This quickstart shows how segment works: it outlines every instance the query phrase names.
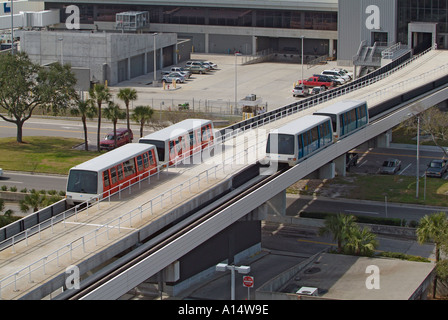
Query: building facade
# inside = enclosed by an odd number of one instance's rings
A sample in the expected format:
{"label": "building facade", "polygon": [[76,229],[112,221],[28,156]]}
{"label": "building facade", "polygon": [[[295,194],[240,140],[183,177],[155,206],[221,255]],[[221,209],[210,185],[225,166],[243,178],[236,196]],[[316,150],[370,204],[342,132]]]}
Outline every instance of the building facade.
{"label": "building facade", "polygon": [[131,11],[149,11],[150,17],[150,32],[161,32],[176,33],[178,37],[192,40],[192,52],[215,53],[227,53],[240,52],[244,54],[252,54],[268,49],[287,54],[301,54],[301,37],[304,37],[304,54],[317,56],[324,55],[335,56],[337,44],[337,9],[337,0],[320,0],[316,1],[296,0],[278,0],[274,1],[262,0],[254,2],[249,0],[237,1],[196,1],[176,0],[171,2],[153,1],[132,1],[128,0],[95,2],[54,0],[45,2],[45,9],[60,9],[61,15],[61,21],[65,21],[69,15],[65,9],[70,5],[79,6],[81,29],[95,28],[99,30],[115,30],[115,15],[120,12]]}

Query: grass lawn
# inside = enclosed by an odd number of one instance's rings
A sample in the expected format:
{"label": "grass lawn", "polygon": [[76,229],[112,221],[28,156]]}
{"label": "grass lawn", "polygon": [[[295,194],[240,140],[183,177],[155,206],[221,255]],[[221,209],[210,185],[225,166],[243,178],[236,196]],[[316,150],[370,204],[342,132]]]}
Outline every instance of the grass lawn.
{"label": "grass lawn", "polygon": [[425,185],[424,178],[420,178],[419,185],[419,199],[416,199],[416,178],[411,176],[406,176],[366,175],[350,175],[350,180],[343,177],[338,177],[327,182],[329,185],[334,184],[341,185],[348,184],[346,197],[354,199],[381,201],[385,201],[385,195],[389,202],[419,204],[437,206],[444,206],[448,207],[448,181],[443,179],[435,178],[426,178],[426,200],[424,200],[424,187]]}
{"label": "grass lawn", "polygon": [[79,139],[52,137],[23,137],[24,143],[17,143],[15,138],[0,138],[0,167],[5,170],[59,174],[68,174],[69,169],[74,166],[99,155],[97,152],[89,152],[73,149],[73,147],[83,142],[83,140]]}

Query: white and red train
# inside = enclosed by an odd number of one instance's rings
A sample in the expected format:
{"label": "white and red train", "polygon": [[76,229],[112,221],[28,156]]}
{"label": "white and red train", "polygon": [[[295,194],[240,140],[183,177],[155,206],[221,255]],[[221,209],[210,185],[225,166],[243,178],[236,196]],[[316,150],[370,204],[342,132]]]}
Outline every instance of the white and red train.
{"label": "white and red train", "polygon": [[197,152],[214,144],[214,130],[212,121],[199,119],[188,119],[141,138],[138,143],[131,143],[110,151],[97,157],[71,168],[69,172],[66,194],[67,203],[71,205],[84,202],[90,199],[106,197],[129,185],[158,172],[161,167],[172,165]]}

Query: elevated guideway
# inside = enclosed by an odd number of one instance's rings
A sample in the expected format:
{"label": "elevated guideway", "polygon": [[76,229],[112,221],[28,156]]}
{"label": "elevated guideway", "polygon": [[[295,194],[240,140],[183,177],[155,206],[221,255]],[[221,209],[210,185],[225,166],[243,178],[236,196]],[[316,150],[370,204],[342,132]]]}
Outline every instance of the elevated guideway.
{"label": "elevated guideway", "polygon": [[[260,121],[258,130],[245,130],[240,136],[227,139],[222,149],[202,164],[195,164],[195,158],[191,159],[192,164],[184,164],[179,166],[132,187],[132,194],[127,190],[122,191],[119,200],[117,195],[64,219],[59,219],[39,232],[27,235],[0,252],[0,299],[40,299],[64,286],[67,275],[66,268],[75,265],[79,267],[81,275],[86,273],[150,237],[167,225],[176,223],[187,213],[202,207],[223,192],[232,188],[232,177],[246,169],[254,162],[264,157],[265,142],[268,132],[296,118],[313,112],[335,102],[339,99],[366,99],[371,108],[441,78],[448,76],[448,51],[432,51],[385,78],[376,82],[327,101],[319,101],[296,113],[292,109],[267,120]],[[300,173],[281,178],[280,185],[291,184],[330,161],[403,120],[407,107],[386,118],[380,125],[373,125],[351,137],[342,143],[338,143],[313,157],[313,165],[309,160],[291,170],[300,170]],[[184,246],[157,253],[165,255],[154,264],[146,265],[145,273],[138,276],[148,278],[177,259],[179,255],[188,252],[185,246],[197,246],[215,233],[219,229],[240,219],[262,200],[270,199],[261,191],[254,191],[257,201],[241,199],[238,205],[244,209],[221,223],[219,228],[205,228],[195,235],[188,233],[196,240],[186,241]],[[430,107],[433,102],[446,100],[448,96],[446,87],[431,93],[423,92],[418,96],[429,95],[419,102],[422,109]],[[120,296],[120,291],[135,284],[130,280],[126,285],[108,295],[101,294],[112,291],[96,291],[92,298],[112,298]],[[269,189],[268,195],[273,196],[281,189]]]}

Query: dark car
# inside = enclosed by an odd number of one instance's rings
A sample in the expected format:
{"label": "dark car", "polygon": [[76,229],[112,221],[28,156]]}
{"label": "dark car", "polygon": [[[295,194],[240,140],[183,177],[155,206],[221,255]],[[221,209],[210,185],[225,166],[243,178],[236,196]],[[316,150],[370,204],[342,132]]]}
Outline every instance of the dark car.
{"label": "dark car", "polygon": [[394,174],[398,172],[401,168],[401,161],[397,159],[389,159],[385,161],[384,161],[380,170],[380,173],[385,174]]}
{"label": "dark car", "polygon": [[[128,143],[132,142],[133,136],[132,130],[126,128],[116,129],[117,139],[117,147],[119,147]],[[113,130],[110,134],[109,132],[101,142],[100,140],[100,149],[103,150],[111,150],[115,148],[115,140],[114,133]]]}
{"label": "dark car", "polygon": [[438,159],[436,160],[432,160],[429,164],[427,169],[426,170],[426,176],[431,177],[437,177],[442,178],[445,173],[447,172],[448,166],[447,160],[442,160]]}

